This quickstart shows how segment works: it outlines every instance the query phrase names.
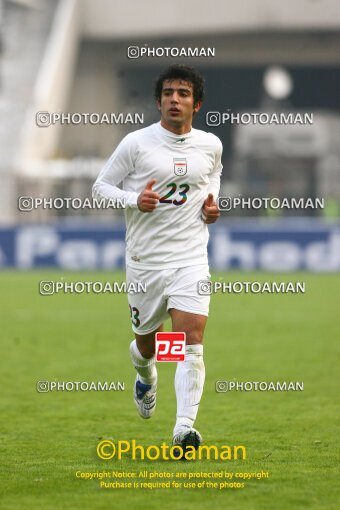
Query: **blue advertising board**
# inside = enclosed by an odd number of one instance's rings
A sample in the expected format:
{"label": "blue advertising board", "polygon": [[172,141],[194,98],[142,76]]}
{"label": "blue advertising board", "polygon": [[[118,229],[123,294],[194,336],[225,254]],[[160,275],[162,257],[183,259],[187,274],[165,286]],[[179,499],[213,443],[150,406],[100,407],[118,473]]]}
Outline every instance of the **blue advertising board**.
{"label": "blue advertising board", "polygon": [[[231,269],[248,270],[279,271],[283,272],[303,270],[318,272],[340,271],[340,225],[305,219],[284,221],[262,221],[255,220],[219,222],[210,226],[209,259],[211,269],[226,270]],[[81,223],[61,224],[25,225],[0,228],[0,267],[12,267],[22,269],[53,267],[69,270],[117,269],[124,267],[125,247],[125,228],[123,224],[85,224]]]}

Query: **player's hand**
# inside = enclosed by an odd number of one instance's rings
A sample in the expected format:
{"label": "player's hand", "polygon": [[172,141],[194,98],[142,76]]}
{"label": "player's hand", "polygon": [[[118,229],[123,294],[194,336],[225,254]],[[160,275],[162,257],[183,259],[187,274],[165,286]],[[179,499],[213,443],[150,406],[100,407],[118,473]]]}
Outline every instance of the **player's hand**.
{"label": "player's hand", "polygon": [[160,197],[156,192],[152,190],[152,188],[156,182],[154,178],[153,180],[149,181],[146,186],[144,190],[139,194],[137,201],[137,205],[140,211],[145,212],[152,212],[156,207]]}
{"label": "player's hand", "polygon": [[209,224],[216,222],[220,215],[220,211],[219,210],[212,194],[210,193],[206,199],[205,199],[202,210],[202,216],[204,223]]}

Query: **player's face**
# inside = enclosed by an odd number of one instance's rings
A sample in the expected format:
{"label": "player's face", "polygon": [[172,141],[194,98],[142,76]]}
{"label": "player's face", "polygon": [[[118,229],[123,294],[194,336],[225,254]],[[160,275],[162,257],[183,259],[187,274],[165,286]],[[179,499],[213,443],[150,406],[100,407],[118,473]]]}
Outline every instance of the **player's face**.
{"label": "player's face", "polygon": [[158,108],[161,113],[161,122],[162,126],[171,131],[181,134],[191,130],[192,118],[194,113],[198,112],[201,106],[200,101],[194,106],[193,85],[189,82],[183,81],[179,79],[174,80],[165,80],[163,83],[161,101],[158,101]]}

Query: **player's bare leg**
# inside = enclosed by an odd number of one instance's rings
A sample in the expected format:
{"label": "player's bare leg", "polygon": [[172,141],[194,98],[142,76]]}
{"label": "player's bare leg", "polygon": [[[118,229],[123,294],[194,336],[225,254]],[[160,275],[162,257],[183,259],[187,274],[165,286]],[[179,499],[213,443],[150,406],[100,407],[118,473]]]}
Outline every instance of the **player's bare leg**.
{"label": "player's bare leg", "polygon": [[141,335],[135,334],[136,342],[138,348],[141,354],[146,358],[150,358],[154,356],[155,352],[155,336],[157,332],[162,332],[163,330],[163,325],[160,326],[154,331],[146,335]]}
{"label": "player's bare leg", "polygon": [[157,371],[155,363],[155,334],[159,331],[163,331],[163,324],[158,329],[146,335],[141,335],[135,334],[135,340],[130,343],[130,353],[132,362],[137,372],[134,388],[134,398],[137,409],[141,417],[146,419],[151,417],[155,410],[156,406],[157,375]]}
{"label": "player's bare leg", "polygon": [[205,375],[205,368],[203,358],[203,335],[207,320],[207,316],[184,312],[171,308],[170,313],[172,320],[172,327],[173,331],[186,332],[186,354],[185,361],[178,363],[175,378],[175,387],[177,403],[177,411],[176,422],[173,433],[173,443],[182,446],[184,453],[187,446],[194,446],[196,449],[200,444],[202,439],[199,433],[193,427],[197,414],[203,390]]}

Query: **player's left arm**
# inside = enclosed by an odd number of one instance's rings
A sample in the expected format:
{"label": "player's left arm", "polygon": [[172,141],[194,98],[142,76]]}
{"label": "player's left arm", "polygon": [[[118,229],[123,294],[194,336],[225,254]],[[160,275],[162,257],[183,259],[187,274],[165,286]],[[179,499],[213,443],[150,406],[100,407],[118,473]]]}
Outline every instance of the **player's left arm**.
{"label": "player's left arm", "polygon": [[202,209],[202,216],[203,220],[206,224],[210,224],[216,222],[220,215],[220,212],[217,206],[216,200],[218,196],[220,188],[220,180],[223,166],[221,161],[222,153],[222,145],[219,139],[218,142],[215,153],[215,165],[213,170],[210,176],[210,182],[207,191],[208,195],[204,202]]}

